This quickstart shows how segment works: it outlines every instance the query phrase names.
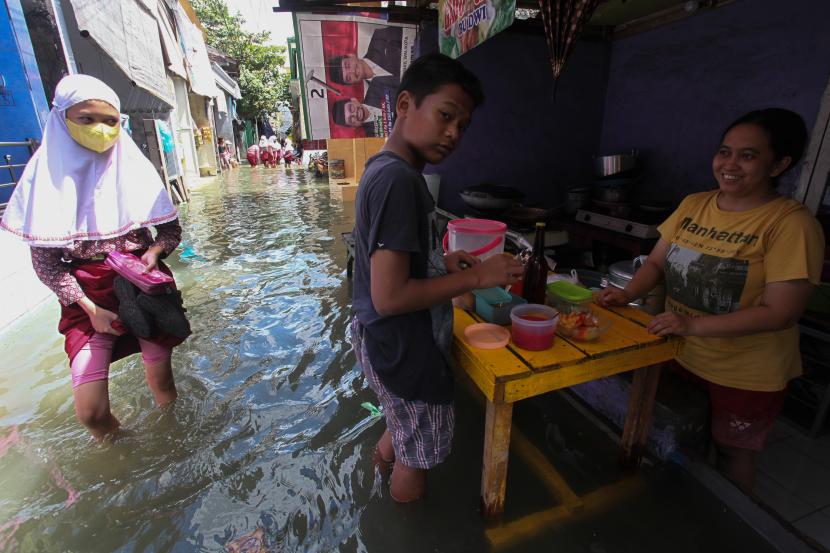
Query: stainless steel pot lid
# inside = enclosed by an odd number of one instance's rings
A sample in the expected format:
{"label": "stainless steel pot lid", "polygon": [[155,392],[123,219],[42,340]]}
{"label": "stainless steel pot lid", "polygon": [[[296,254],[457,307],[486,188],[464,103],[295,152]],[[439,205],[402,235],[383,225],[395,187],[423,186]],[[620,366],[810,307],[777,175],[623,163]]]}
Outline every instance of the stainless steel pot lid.
{"label": "stainless steel pot lid", "polygon": [[609,266],[609,272],[611,277],[617,280],[624,281],[629,281],[633,279],[634,274],[636,271],[633,260],[626,260],[622,261],[616,262]]}
{"label": "stainless steel pot lid", "polygon": [[642,255],[630,260],[625,260],[613,263],[609,267],[609,275],[612,281],[620,282],[624,285],[632,280],[636,272],[643,264],[646,260],[648,256]]}

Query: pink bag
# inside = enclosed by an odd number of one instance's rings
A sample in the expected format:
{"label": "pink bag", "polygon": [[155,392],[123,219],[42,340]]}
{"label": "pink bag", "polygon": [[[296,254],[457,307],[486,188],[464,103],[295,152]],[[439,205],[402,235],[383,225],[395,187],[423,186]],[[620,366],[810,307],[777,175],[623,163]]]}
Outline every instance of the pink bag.
{"label": "pink bag", "polygon": [[134,254],[114,251],[109,253],[106,259],[106,264],[121,276],[128,280],[140,289],[144,293],[150,295],[158,295],[172,292],[172,285],[175,281],[170,276],[157,269],[154,269],[148,273],[143,273],[147,266],[138,258]]}

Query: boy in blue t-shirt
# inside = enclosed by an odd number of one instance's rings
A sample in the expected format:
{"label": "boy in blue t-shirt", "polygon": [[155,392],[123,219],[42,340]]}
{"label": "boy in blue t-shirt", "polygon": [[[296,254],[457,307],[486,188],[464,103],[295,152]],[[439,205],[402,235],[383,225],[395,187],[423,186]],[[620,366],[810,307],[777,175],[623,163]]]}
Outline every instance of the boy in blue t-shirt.
{"label": "boy in blue t-shirt", "polygon": [[383,406],[387,427],[377,446],[375,459],[378,464],[394,464],[390,487],[392,498],[403,503],[421,498],[426,490],[426,471],[443,461],[450,450],[454,425],[453,380],[448,364],[452,325],[450,299],[474,289],[510,284],[520,277],[524,267],[510,256],[497,255],[482,262],[462,250],[442,256],[435,223],[434,204],[421,173],[426,163],[438,164],[452,153],[469,124],[473,110],[484,100],[479,80],[459,62],[439,54],[431,54],[414,61],[403,76],[395,101],[396,117],[391,135],[382,151],[368,161],[356,199],[353,342],[355,351],[368,381]]}

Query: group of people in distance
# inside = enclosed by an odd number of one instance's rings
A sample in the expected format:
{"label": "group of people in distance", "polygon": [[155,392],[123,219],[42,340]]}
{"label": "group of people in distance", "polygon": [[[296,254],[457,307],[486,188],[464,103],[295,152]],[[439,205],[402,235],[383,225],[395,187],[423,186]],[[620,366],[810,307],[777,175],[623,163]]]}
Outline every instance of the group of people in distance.
{"label": "group of people in distance", "polygon": [[290,138],[287,138],[281,142],[273,135],[267,139],[262,135],[258,144],[254,144],[248,148],[246,156],[251,166],[254,167],[261,163],[265,167],[277,167],[282,159],[288,167],[294,161],[301,162],[301,155],[296,155],[295,150]]}
{"label": "group of people in distance", "polygon": [[332,106],[332,118],[335,124],[340,126],[363,129],[367,137],[383,136],[376,123],[381,121],[385,101],[387,110],[391,113],[394,109],[395,94],[400,83],[401,50],[403,31],[402,27],[385,27],[374,31],[368,49],[362,58],[353,53],[334,57],[329,60],[329,78],[331,82],[342,85],[352,85],[365,82],[368,86],[362,99],[353,97],[336,100]]}

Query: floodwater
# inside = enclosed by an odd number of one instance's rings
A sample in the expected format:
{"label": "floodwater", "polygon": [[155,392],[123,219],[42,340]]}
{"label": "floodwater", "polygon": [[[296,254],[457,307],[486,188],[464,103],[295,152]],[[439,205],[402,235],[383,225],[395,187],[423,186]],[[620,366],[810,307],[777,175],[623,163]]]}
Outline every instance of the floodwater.
{"label": "floodwater", "polygon": [[221,551],[232,540],[261,529],[269,551],[417,552],[542,551],[601,553],[647,551],[771,551],[770,547],[678,467],[658,464],[627,475],[616,466],[616,443],[559,394],[521,402],[515,409],[514,447],[510,459],[505,517],[500,525],[484,526],[478,508],[484,410],[479,398],[462,382],[458,389],[456,447],[446,463],[431,472],[429,496],[417,505],[396,505],[370,463],[373,447],[385,425],[360,404],[377,402],[356,365],[347,333],[351,290],[345,275],[346,255],[339,233],[352,229],[353,207],[331,195],[327,181],[315,180],[302,169],[240,169],[228,178],[194,191],[191,203],[182,209],[183,244],[169,260],[184,293],[195,334],[174,352],[174,370],[180,398],[171,409],[155,409],[137,356],[112,365],[110,385],[113,410],[126,430],[115,443],[93,444],[74,417],[68,368],[56,328],[57,310],[50,301],[0,338],[0,551],[84,552]]}

